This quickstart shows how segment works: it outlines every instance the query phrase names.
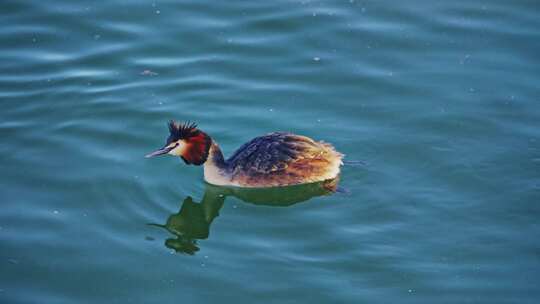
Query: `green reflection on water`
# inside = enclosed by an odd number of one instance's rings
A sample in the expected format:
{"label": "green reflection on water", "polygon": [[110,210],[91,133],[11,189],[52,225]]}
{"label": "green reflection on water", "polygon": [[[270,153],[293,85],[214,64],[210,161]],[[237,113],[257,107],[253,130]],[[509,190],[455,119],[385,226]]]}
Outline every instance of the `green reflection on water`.
{"label": "green reflection on water", "polygon": [[184,199],[178,213],[171,214],[168,218],[165,224],[148,224],[150,225],[160,227],[165,229],[175,237],[165,239],[165,246],[178,252],[192,255],[199,251],[197,240],[208,239],[210,231],[210,226],[213,221],[218,215],[227,197],[232,196],[250,204],[280,207],[285,207],[309,200],[314,197],[329,195],[333,194],[337,189],[339,178],[316,183],[283,187],[261,188],[250,188],[224,187],[206,184],[205,191],[201,202],[196,202],[189,196]]}

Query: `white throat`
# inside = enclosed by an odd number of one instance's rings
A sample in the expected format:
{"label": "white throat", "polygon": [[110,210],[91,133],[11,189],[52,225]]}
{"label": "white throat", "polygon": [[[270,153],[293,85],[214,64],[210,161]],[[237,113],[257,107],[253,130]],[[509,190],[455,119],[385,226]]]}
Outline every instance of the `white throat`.
{"label": "white throat", "polygon": [[203,164],[204,170],[204,177],[205,181],[209,183],[214,185],[225,186],[235,186],[231,181],[231,177],[229,173],[228,173],[223,169],[218,167],[216,163],[215,156],[217,152],[217,146],[214,142],[210,149],[207,161]]}

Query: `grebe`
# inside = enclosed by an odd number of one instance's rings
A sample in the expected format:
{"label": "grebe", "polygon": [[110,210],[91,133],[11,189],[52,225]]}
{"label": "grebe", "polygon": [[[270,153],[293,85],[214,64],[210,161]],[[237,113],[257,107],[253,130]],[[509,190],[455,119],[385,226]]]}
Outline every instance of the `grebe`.
{"label": "grebe", "polygon": [[305,136],[282,132],[276,132],[254,138],[239,148],[229,159],[225,160],[219,146],[210,136],[198,129],[196,123],[178,123],[171,120],[168,124],[170,134],[162,148],[147,155],[146,158],[167,154],[181,157],[186,164],[191,165],[204,166],[204,180],[210,184],[221,186],[254,187],[267,187],[284,186],[324,181],[336,178],[340,171],[343,155],[335,150],[333,146],[321,141],[317,142]]}

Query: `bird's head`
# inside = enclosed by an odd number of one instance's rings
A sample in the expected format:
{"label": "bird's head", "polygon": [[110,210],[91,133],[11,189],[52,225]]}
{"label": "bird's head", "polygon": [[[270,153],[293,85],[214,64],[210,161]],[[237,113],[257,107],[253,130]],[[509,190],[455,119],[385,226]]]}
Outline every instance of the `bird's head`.
{"label": "bird's head", "polygon": [[209,136],[197,128],[197,124],[188,122],[184,123],[178,123],[172,120],[168,123],[169,133],[170,133],[163,147],[153,152],[146,155],[147,158],[167,154],[181,157],[186,164],[201,165],[207,160],[212,141]]}

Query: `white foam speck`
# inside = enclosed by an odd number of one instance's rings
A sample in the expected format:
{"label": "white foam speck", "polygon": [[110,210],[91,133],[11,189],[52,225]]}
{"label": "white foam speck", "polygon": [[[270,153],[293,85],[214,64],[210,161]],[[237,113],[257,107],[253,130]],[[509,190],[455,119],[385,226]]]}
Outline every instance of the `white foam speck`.
{"label": "white foam speck", "polygon": [[147,69],[147,70],[142,71],[140,74],[140,75],[147,76],[157,76],[158,74],[158,73]]}

